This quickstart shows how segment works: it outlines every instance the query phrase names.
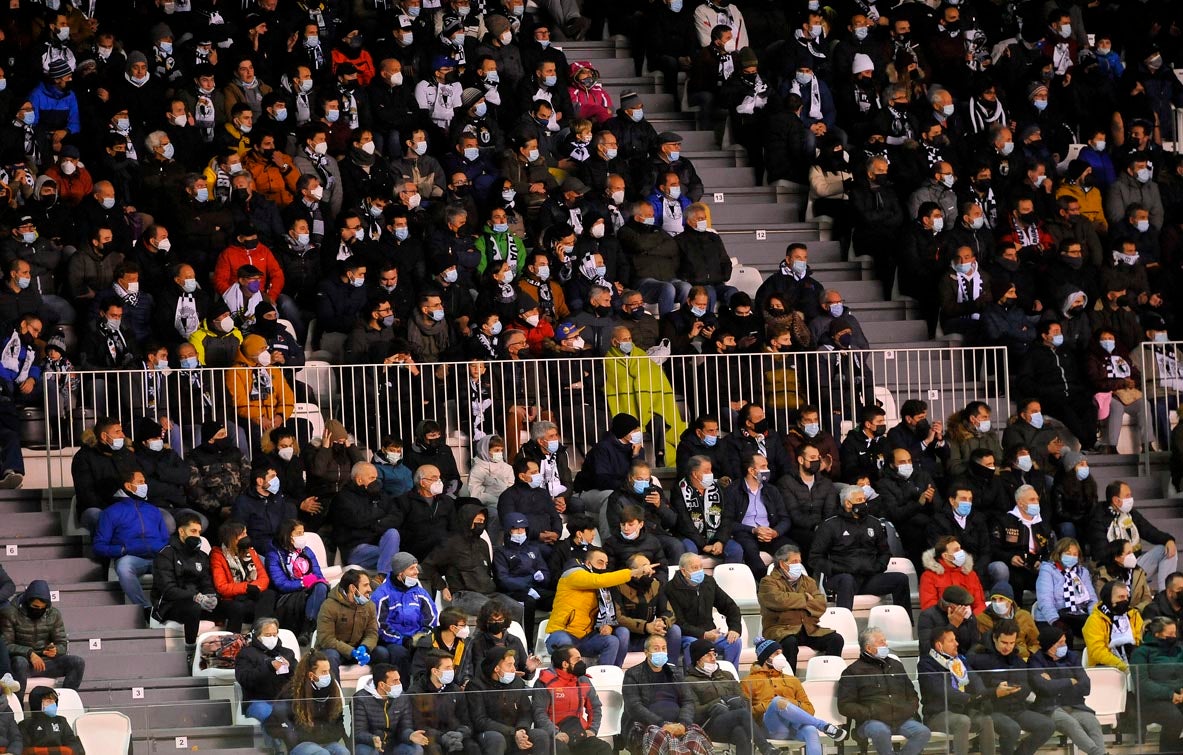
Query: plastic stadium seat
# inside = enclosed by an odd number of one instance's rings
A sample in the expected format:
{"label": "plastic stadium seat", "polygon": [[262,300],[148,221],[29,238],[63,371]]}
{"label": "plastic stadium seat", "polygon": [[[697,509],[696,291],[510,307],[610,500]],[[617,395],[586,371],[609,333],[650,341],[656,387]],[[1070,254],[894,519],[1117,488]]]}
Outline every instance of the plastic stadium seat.
{"label": "plastic stadium seat", "polygon": [[523,627],[516,621],[511,621],[510,625],[507,630],[509,634],[517,638],[521,641],[523,649],[524,648],[528,654],[530,650],[529,640],[527,637]]}
{"label": "plastic stadium seat", "polygon": [[881,605],[871,609],[867,625],[881,628],[893,653],[918,654],[918,642],[914,637],[914,632],[909,612],[902,607],[893,605]]}
{"label": "plastic stadium seat", "polygon": [[66,719],[73,728],[77,719],[86,712],[85,707],[77,691],[66,688],[56,690],[58,701],[58,714]]}
{"label": "plastic stadium seat", "polygon": [[14,718],[18,723],[22,721],[24,717],[24,711],[20,700],[15,693],[8,693],[6,696],[6,700]]}
{"label": "plastic stadium seat", "polygon": [[306,421],[310,424],[310,437],[317,438],[323,436],[325,423],[319,407],[315,404],[307,402],[299,402],[294,405],[292,419],[302,419]]}
{"label": "plastic stadium seat", "polygon": [[753,267],[744,266],[736,257],[731,257],[733,270],[727,284],[736,288],[754,298],[757,291],[763,280],[759,271]]}
{"label": "plastic stadium seat", "polygon": [[623,711],[622,689],[624,677],[624,670],[616,666],[604,665],[596,665],[587,668],[587,675],[591,680],[601,704],[601,724],[597,736],[604,738],[620,734]]}
{"label": "plastic stadium seat", "polygon": [[233,635],[233,632],[223,630],[202,633],[197,637],[196,648],[192,660],[191,675],[196,678],[232,680],[236,677],[234,668],[226,669],[215,668],[201,669],[202,658],[201,647],[205,641],[222,636]]}
{"label": "plastic stadium seat", "polygon": [[[549,660],[549,652],[546,647],[545,642],[549,634],[546,630],[547,622],[541,622],[537,631],[534,654],[543,660]],[[527,652],[529,648],[527,644]]]}
{"label": "plastic stadium seat", "polygon": [[1090,667],[1085,669],[1089,678],[1091,687],[1090,694],[1085,697],[1085,704],[1095,712],[1098,720],[1103,725],[1116,726],[1119,715],[1125,711],[1127,698],[1127,674],[1119,669],[1111,667]]}
{"label": "plastic stadium seat", "polygon": [[804,680],[811,681],[837,680],[849,665],[841,658],[834,656],[815,656],[809,660]]}
{"label": "plastic stadium seat", "polygon": [[891,557],[887,567],[887,572],[895,572],[904,573],[908,578],[911,599],[914,604],[918,604],[918,576],[914,565],[910,559],[901,557]]}
{"label": "plastic stadium seat", "polygon": [[739,607],[742,613],[753,614],[759,614],[759,606],[757,598],[757,586],[751,571],[746,565],[742,564],[721,564],[715,567],[713,577],[723,591],[730,596]]}
{"label": "plastic stadium seat", "polygon": [[130,718],[123,713],[112,711],[84,713],[74,723],[75,732],[88,752],[101,753],[126,753],[131,744],[132,730]]}
{"label": "plastic stadium seat", "polygon": [[837,679],[811,679],[807,678],[802,684],[809,699],[814,706],[816,716],[829,723],[840,726],[845,725],[847,718],[838,712],[836,695]]}
{"label": "plastic stadium seat", "polygon": [[315,532],[306,531],[305,535],[306,541],[306,545],[313,553],[317,560],[324,578],[331,582],[339,579],[345,569],[341,566],[331,566],[328,562],[327,552],[322,538]]}
{"label": "plastic stadium seat", "polygon": [[835,630],[843,636],[844,642],[842,657],[846,659],[856,659],[860,652],[858,641],[858,630],[854,615],[850,610],[837,607],[829,607],[819,619],[819,625]]}
{"label": "plastic stadium seat", "polygon": [[300,647],[295,633],[290,630],[281,628],[278,631],[279,642],[283,647],[292,651],[295,657],[297,664],[302,656]]}
{"label": "plastic stadium seat", "polygon": [[735,681],[739,681],[739,673],[735,666],[731,662],[720,659],[718,661],[719,669],[725,671],[733,677]]}

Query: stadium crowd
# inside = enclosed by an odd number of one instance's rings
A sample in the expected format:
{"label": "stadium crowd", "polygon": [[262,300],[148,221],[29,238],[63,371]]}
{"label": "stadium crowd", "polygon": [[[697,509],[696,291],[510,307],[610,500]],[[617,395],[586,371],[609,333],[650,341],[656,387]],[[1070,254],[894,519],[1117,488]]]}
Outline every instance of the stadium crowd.
{"label": "stadium crowd", "polygon": [[[1097,488],[1084,452],[1114,452],[1128,419],[1136,442],[1164,448],[1183,375],[1174,345],[1183,259],[1183,160],[1168,150],[1183,97],[1183,8],[1168,1],[861,0],[588,2],[503,0],[12,0],[0,23],[0,255],[7,273],[0,291],[0,488],[21,485],[20,412],[48,407],[48,422],[90,410],[86,441],[71,461],[81,523],[146,619],[181,623],[191,658],[203,619],[251,634],[235,665],[245,712],[295,755],[342,754],[341,667],[371,666],[352,707],[355,753],[605,752],[585,660],[622,667],[629,652],[645,654],[624,673],[624,737],[639,750],[731,743],[743,755],[789,735],[820,753],[820,737],[866,739],[883,755],[899,733],[914,754],[939,730],[958,752],[1034,752],[1057,730],[1091,755],[1106,751],[1081,664],[1157,671],[1134,680],[1159,724],[1162,751],[1183,750],[1183,574],[1171,572],[1176,540],[1145,519],[1124,481]],[[652,125],[654,95],[626,89],[615,100],[594,66],[562,51],[565,40],[600,39],[604,30],[629,36],[634,67],[658,71],[677,111],[684,92],[698,126],[744,147],[755,182],[807,186],[811,216],[828,216],[843,253],[872,258],[886,300],[897,290],[917,301],[930,330],[1006,348],[1017,405],[1003,423],[979,400],[944,420],[910,398],[890,432],[859,352],[871,346],[840,288],[815,279],[807,244],[795,242],[753,296],[731,287],[732,263],[681,135]],[[888,567],[891,556],[909,558],[919,574],[919,693],[877,627],[868,627],[836,693],[849,730],[821,720],[795,676],[800,647],[839,656],[844,642],[818,619],[868,593],[913,611],[907,576]],[[30,676],[56,674],[75,690],[85,674],[43,580],[20,593],[5,580],[0,664],[5,690],[23,691]],[[699,414],[684,431],[664,409],[602,412],[611,361],[642,364],[673,391],[732,389],[718,413]],[[295,414],[308,347],[335,365],[377,365],[371,381],[342,370],[342,406],[316,438]],[[743,650],[741,609],[707,568],[742,563],[757,583],[762,627],[753,667],[741,684],[719,665]],[[35,688],[22,726],[0,724],[0,747],[72,747],[52,689]],[[434,400],[449,370],[463,370],[474,409],[462,428],[449,427]],[[738,355],[700,387],[653,355]],[[540,377],[579,398],[541,407],[524,390]],[[411,406],[410,417],[371,427],[370,400]],[[515,621],[530,639],[544,625],[549,667],[508,630]],[[474,455],[464,477],[445,436],[461,429]],[[796,352],[823,352],[826,369],[794,370]],[[282,627],[309,650],[299,660],[277,640]],[[576,413],[578,437],[563,438],[554,419]],[[324,577],[334,554],[358,568]],[[654,473],[671,460],[677,473],[665,487]],[[646,461],[645,432],[666,452]]]}

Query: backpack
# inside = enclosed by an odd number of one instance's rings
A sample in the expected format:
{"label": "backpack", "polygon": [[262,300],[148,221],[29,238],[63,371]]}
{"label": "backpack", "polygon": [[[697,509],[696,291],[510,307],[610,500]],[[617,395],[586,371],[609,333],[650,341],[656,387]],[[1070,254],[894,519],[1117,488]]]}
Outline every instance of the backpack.
{"label": "backpack", "polygon": [[201,669],[235,669],[237,654],[250,643],[249,636],[241,634],[224,634],[205,640],[201,645]]}

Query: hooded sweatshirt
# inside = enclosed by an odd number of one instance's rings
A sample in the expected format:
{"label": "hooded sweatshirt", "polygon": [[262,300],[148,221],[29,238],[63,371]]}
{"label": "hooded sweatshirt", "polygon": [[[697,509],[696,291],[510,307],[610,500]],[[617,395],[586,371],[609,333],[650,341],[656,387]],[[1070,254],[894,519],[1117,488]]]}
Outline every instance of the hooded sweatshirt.
{"label": "hooded sweatshirt", "polygon": [[42,708],[46,697],[54,694],[52,687],[40,686],[33,689],[29,694],[29,708],[32,712],[19,725],[25,749],[36,747],[69,747],[73,755],[85,755],[84,747],[72,729],[67,719],[60,715],[51,717],[44,714]]}
{"label": "hooded sweatshirt", "polygon": [[[52,605],[49,584],[44,580],[32,580],[22,595],[3,609],[3,638],[11,656],[27,658],[32,652],[41,653],[51,644],[55,646],[58,656],[65,656],[68,650],[68,637],[60,611]],[[39,599],[48,605],[44,614],[35,620],[27,614],[28,604],[35,599]]]}

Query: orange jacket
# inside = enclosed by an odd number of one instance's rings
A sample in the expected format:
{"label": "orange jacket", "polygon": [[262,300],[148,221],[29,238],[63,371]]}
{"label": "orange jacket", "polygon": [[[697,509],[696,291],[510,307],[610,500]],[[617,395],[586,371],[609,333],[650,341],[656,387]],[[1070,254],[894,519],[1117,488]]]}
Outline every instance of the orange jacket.
{"label": "orange jacket", "polygon": [[257,575],[255,580],[247,582],[235,582],[232,575],[228,561],[221,547],[214,547],[210,554],[210,569],[215,588],[219,598],[230,599],[246,595],[249,586],[254,585],[260,590],[268,589],[270,582],[263,560],[252,547],[250,551],[250,556],[256,566]]}
{"label": "orange jacket", "polygon": [[[274,160],[265,160],[252,149],[244,159],[245,164],[254,179],[257,192],[277,205],[281,210],[294,200],[296,189],[296,184],[300,174],[293,164],[289,156],[277,150],[274,154]],[[275,160],[290,167],[286,172],[276,165]]]}
{"label": "orange jacket", "polygon": [[782,696],[812,716],[816,711],[808,697],[801,682],[794,676],[761,666],[753,665],[748,676],[741,682],[741,688],[745,697],[751,702],[753,715],[762,717],[775,697]]}
{"label": "orange jacket", "polygon": [[260,242],[254,250],[248,250],[236,244],[229,246],[219,255],[213,276],[216,293],[221,296],[233,285],[237,284],[237,272],[240,267],[248,264],[253,265],[263,272],[262,293],[274,302],[281,293],[285,284],[284,272],[271,250],[264,244]]}
{"label": "orange jacket", "polygon": [[235,368],[226,372],[227,389],[235,406],[237,415],[257,424],[265,414],[269,417],[275,415],[289,418],[294,410],[294,393],[284,378],[281,370],[275,367],[264,367],[271,379],[272,387],[270,394],[265,396],[254,390],[255,371],[261,368],[249,362],[240,350],[237,355]]}
{"label": "orange jacket", "polygon": [[85,197],[93,192],[93,180],[87,169],[79,164],[74,174],[66,177],[61,171],[59,166],[55,164],[46,171],[46,175],[56,182],[59,193],[59,200],[65,204],[76,207]]}

